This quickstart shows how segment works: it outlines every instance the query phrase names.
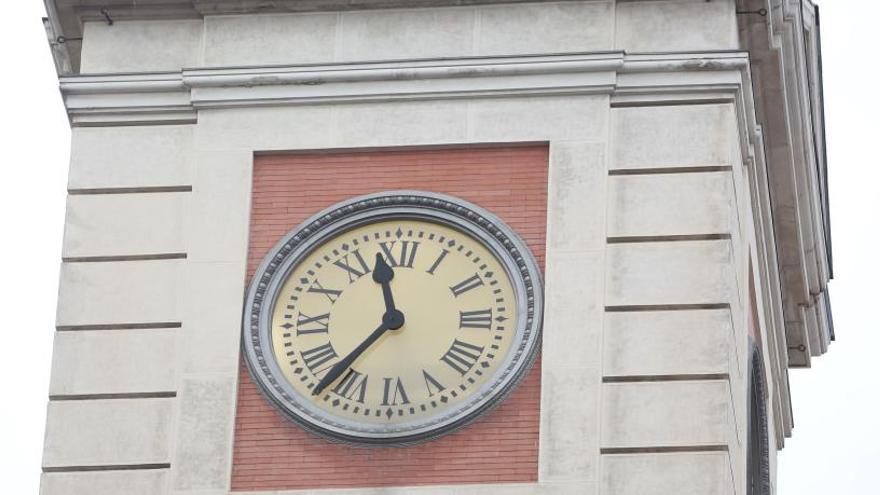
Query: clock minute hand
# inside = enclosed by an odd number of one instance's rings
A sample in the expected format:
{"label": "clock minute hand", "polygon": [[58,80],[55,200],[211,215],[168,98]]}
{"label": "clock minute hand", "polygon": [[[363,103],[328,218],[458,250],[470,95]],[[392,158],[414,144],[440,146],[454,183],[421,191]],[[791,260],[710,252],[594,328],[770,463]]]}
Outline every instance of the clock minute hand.
{"label": "clock minute hand", "polygon": [[394,330],[400,328],[404,322],[404,317],[403,313],[397,310],[387,311],[383,316],[382,322],[368,337],[344,358],[330,369],[328,373],[321,379],[317,385],[313,388],[312,395],[318,395],[348,369],[355,360],[371,345],[388,330]]}
{"label": "clock minute hand", "polygon": [[314,388],[312,392],[313,395],[318,395],[330,384],[338,378],[343,372],[349,368],[354,361],[356,359],[389,328],[383,316],[383,321],[381,325],[374,330],[368,337],[344,358],[330,369],[328,373],[324,376]]}

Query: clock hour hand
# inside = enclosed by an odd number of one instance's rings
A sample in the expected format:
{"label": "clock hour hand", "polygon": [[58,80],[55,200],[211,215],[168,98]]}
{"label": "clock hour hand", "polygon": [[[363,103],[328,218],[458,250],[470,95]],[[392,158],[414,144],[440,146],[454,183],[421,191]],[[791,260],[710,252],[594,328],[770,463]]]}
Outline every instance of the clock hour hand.
{"label": "clock hour hand", "polygon": [[388,330],[395,330],[401,327],[404,322],[404,317],[403,313],[397,310],[388,311],[383,315],[382,322],[368,337],[344,358],[331,368],[328,372],[313,389],[312,394],[317,395],[321,393],[324,389],[342,375],[363,352]]}
{"label": "clock hour hand", "polygon": [[384,259],[381,253],[377,253],[372,277],[375,282],[381,284],[385,303],[386,313],[396,310],[390,286],[390,282],[394,277],[394,272]]}

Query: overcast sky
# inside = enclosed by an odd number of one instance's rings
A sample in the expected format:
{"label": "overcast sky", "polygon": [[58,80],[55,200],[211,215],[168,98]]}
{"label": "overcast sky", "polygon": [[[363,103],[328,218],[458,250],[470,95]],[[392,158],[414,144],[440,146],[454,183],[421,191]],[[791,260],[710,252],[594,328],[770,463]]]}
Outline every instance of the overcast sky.
{"label": "overcast sky", "polygon": [[[880,326],[875,312],[880,271],[878,219],[880,212],[880,163],[877,153],[880,136],[880,77],[878,69],[880,2],[864,0],[821,1],[831,207],[835,273],[831,291],[837,339],[826,356],[816,359],[812,369],[791,371],[795,431],[779,457],[779,495],[877,494],[877,471],[880,461],[880,371],[874,361],[880,353]],[[40,18],[45,15],[40,0],[12,0],[4,3],[4,26],[0,32],[0,59],[6,68],[0,81],[0,110],[3,120],[0,174],[0,307],[3,319],[3,343],[0,347],[0,469],[4,494],[37,493],[43,439],[62,236],[70,133]]]}

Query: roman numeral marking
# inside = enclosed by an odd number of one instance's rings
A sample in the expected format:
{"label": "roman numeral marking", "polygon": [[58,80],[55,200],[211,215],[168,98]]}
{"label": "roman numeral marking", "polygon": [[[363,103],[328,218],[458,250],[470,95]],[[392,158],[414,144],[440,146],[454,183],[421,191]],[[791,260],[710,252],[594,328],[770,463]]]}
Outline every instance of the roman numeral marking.
{"label": "roman numeral marking", "polygon": [[[428,393],[432,397],[436,394],[441,392],[446,389],[444,386],[428,373],[423,369],[423,376]],[[432,386],[434,390],[432,390]]]}
{"label": "roman numeral marking", "polygon": [[445,249],[444,248],[442,252],[441,253],[431,266],[426,272],[432,275],[433,275],[436,269],[447,255],[448,255],[449,251]]}
{"label": "roman numeral marking", "polygon": [[[361,255],[359,249],[353,251],[349,254],[347,254],[333,263],[336,266],[346,271],[349,278],[349,283],[352,283],[357,280],[362,276],[371,271],[369,267]],[[349,256],[353,256],[353,261],[349,262]]]}
{"label": "roman numeral marking", "polygon": [[492,309],[483,309],[485,310],[467,311],[460,311],[460,328],[469,328],[490,329],[492,321]]}
{"label": "roman numeral marking", "polygon": [[317,293],[325,295],[329,299],[331,303],[335,303],[339,296],[341,295],[342,291],[333,289],[329,289],[325,288],[320,284],[318,280],[315,280],[313,284],[309,287],[308,292],[313,293]]}
{"label": "roman numeral marking", "polygon": [[[400,399],[402,404],[408,404],[409,401],[401,381],[399,377],[397,378],[383,378],[384,382],[383,399],[382,406],[394,405],[398,405],[398,399]],[[392,386],[392,381],[395,384]]]}
{"label": "roman numeral marking", "polygon": [[330,366],[328,365],[322,368],[322,366],[338,356],[330,343],[328,343],[305,351],[301,352],[302,358],[309,370],[316,376],[320,373],[327,370]]}
{"label": "roman numeral marking", "polygon": [[349,371],[339,383],[333,388],[333,392],[348,399],[355,397],[355,401],[363,404],[365,399],[365,395],[367,387],[368,375],[364,375],[358,372],[353,369],[349,369]]}
{"label": "roman numeral marking", "polygon": [[329,313],[311,317],[301,312],[300,312],[297,318],[297,336],[307,334],[324,333],[328,333],[329,327]]}
{"label": "roman numeral marking", "polygon": [[483,281],[479,275],[475,273],[474,275],[451,287],[450,288],[455,297],[467,292],[477,287],[484,285]]}
{"label": "roman numeral marking", "polygon": [[484,348],[462,341],[455,339],[450,348],[440,359],[462,375],[471,369],[476,363]]}
{"label": "roman numeral marking", "polygon": [[380,247],[384,255],[390,266],[395,267],[402,266],[412,268],[418,248],[420,243],[416,241],[394,241],[388,242],[380,242]]}

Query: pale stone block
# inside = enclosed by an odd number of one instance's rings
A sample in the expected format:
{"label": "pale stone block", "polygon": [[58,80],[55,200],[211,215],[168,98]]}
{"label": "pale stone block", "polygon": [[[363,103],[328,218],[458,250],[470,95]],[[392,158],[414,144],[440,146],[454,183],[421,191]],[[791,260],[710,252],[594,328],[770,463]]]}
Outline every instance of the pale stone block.
{"label": "pale stone block", "polygon": [[729,0],[707,2],[703,0],[670,0],[668,1],[636,2],[617,2],[615,48],[632,52],[664,52],[687,51],[731,50],[739,49],[735,1]]}
{"label": "pale stone block", "polygon": [[176,391],[175,369],[177,329],[157,329],[139,330],[129,329],[125,330],[56,332],[52,364],[50,395],[78,395]]}
{"label": "pale stone block", "polygon": [[732,332],[729,310],[696,310],[692,311],[658,311],[606,313],[603,346],[604,376],[635,376],[728,373],[730,368],[728,343]]}
{"label": "pale stone block", "polygon": [[63,257],[83,257],[182,253],[186,251],[183,225],[185,207],[191,193],[175,193],[125,194],[75,195],[68,196],[63,249]]}
{"label": "pale stone block", "polygon": [[181,347],[186,351],[181,353],[181,370],[185,373],[220,372],[235,373],[239,368],[239,352],[241,339],[243,296],[247,288],[245,284],[246,262],[243,258],[240,262],[220,263],[192,262],[187,265],[188,280],[186,289],[190,299],[185,320],[188,324],[180,331]]}
{"label": "pale stone block", "polygon": [[473,48],[473,35],[476,9],[471,8],[423,8],[410,10],[387,10],[348,12],[342,14],[341,27],[341,37],[342,41],[340,61],[365,61],[459,56],[472,54]]}
{"label": "pale stone block", "polygon": [[469,102],[470,138],[475,141],[493,142],[579,140],[606,141],[609,106],[608,96],[550,96],[537,98],[530,97],[495,99],[480,99]]}
{"label": "pale stone block", "polygon": [[42,473],[40,495],[157,495],[166,493],[168,473],[167,469],[149,470],[81,472]]}
{"label": "pale stone block", "polygon": [[105,22],[88,22],[84,24],[84,37],[82,49],[81,73],[134,72],[179,70],[186,67],[196,67],[199,62],[203,24],[201,20],[129,21],[117,21],[110,25]]}
{"label": "pale stone block", "polygon": [[572,251],[595,250],[604,248],[605,242],[605,204],[606,184],[605,143],[566,141],[568,142],[551,142],[548,194],[547,250]]}
{"label": "pale stone block", "polygon": [[542,354],[545,361],[555,366],[599,367],[599,351],[602,332],[602,318],[604,311],[602,300],[604,280],[603,275],[603,251],[576,253],[558,253],[551,251],[548,255],[546,265],[546,276],[544,318],[542,341]]}
{"label": "pale stone block", "polygon": [[57,321],[57,326],[96,325],[167,322],[180,322],[182,315],[182,291],[185,262],[180,260],[159,260],[151,261],[102,262],[98,263],[63,263],[61,269]]}
{"label": "pale stone block", "polygon": [[195,177],[188,216],[185,221],[188,238],[188,260],[192,262],[241,262],[246,260],[249,234],[250,203],[253,169],[253,154],[250,150],[204,151],[197,153]]}
{"label": "pale stone block", "polygon": [[606,306],[629,305],[704,304],[715,304],[726,303],[730,300],[734,275],[730,266],[730,243],[726,240],[712,241],[689,241],[610,244],[607,251]]}
{"label": "pale stone block", "polygon": [[602,457],[602,479],[600,492],[604,495],[734,495],[729,456],[724,452],[700,453],[641,454],[631,455],[607,455]]}
{"label": "pale stone block", "polygon": [[[612,108],[612,141],[614,145],[611,169],[717,166],[728,166],[732,164],[731,154],[735,123],[731,104],[715,105],[668,106]],[[632,5],[646,5],[642,1]]]}
{"label": "pale stone block", "polygon": [[255,150],[262,151],[329,148],[335,146],[337,133],[336,124],[336,108],[328,105],[317,105],[313,106],[284,106],[249,108],[233,108],[218,110],[200,110],[196,139],[199,151],[211,151],[236,149],[251,152]]}
{"label": "pale stone block", "polygon": [[338,15],[334,13],[286,14],[223,16],[205,16],[205,43],[204,66],[234,66],[284,65],[327,62],[334,61],[336,29]]}
{"label": "pale stone block", "polygon": [[372,146],[392,146],[418,144],[461,143],[467,140],[467,102],[448,100],[442,101],[397,102],[355,104],[338,107],[337,122],[338,141],[336,146],[347,147]]}
{"label": "pale stone block", "polygon": [[559,366],[545,356],[542,367],[540,447],[539,452],[539,479],[543,482],[578,481],[596,481],[598,477],[599,405],[600,381],[599,370],[594,368]]}
{"label": "pale stone block", "polygon": [[170,126],[145,126],[89,128],[79,127],[72,130],[71,158],[68,188],[73,189],[84,189],[128,187],[177,186],[191,184],[191,152],[193,144],[193,125]]}
{"label": "pale stone block", "polygon": [[228,489],[230,474],[236,389],[236,372],[224,377],[202,378],[192,378],[183,380],[179,397],[180,407],[175,454],[172,466],[174,488],[181,490],[214,489]]}
{"label": "pale stone block", "polygon": [[609,178],[608,205],[608,237],[629,236],[691,235],[729,233],[732,229],[732,195],[730,173],[722,172],[697,173],[623,176],[613,176]]}
{"label": "pale stone block", "polygon": [[624,383],[604,383],[602,389],[602,447],[641,447],[719,445],[727,443],[729,425],[732,420],[730,410],[730,397],[727,381],[687,381]]}
{"label": "pale stone block", "polygon": [[168,463],[170,459],[169,444],[173,403],[175,398],[159,399],[130,399],[49,401],[43,460],[43,467],[88,466],[106,466]]}
{"label": "pale stone block", "polygon": [[612,49],[613,8],[611,2],[548,2],[484,7],[480,13],[478,55],[497,55],[605,51]]}

